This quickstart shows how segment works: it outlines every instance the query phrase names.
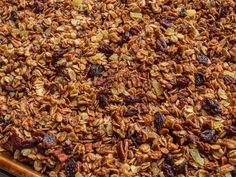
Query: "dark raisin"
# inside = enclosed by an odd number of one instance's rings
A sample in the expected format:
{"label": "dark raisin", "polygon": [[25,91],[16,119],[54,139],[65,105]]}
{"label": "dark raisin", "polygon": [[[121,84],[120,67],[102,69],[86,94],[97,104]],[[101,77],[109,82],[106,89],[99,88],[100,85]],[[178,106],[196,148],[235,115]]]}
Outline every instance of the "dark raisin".
{"label": "dark raisin", "polygon": [[18,19],[18,15],[17,15],[16,11],[11,11],[10,20],[14,21],[14,22]]}
{"label": "dark raisin", "polygon": [[58,60],[58,59],[64,57],[62,56],[68,52],[68,49],[62,48],[53,52],[52,57],[55,61]]}
{"label": "dark raisin", "polygon": [[97,96],[98,103],[101,108],[105,108],[108,104],[109,106],[109,102],[107,96],[105,94],[99,93]]}
{"label": "dark raisin", "polygon": [[138,111],[133,109],[131,109],[126,111],[123,113],[124,118],[125,117],[128,117],[133,116],[138,114]]}
{"label": "dark raisin", "polygon": [[130,33],[129,32],[125,32],[121,34],[121,38],[120,45],[121,45],[128,42],[129,40]]}
{"label": "dark raisin", "polygon": [[89,77],[93,78],[101,75],[101,74],[104,70],[104,66],[99,64],[92,64],[90,67],[89,71],[88,72],[88,77]]}
{"label": "dark raisin", "polygon": [[137,35],[139,32],[140,31],[136,28],[134,28],[132,27],[129,32],[131,35]]}
{"label": "dark raisin", "polygon": [[42,3],[38,2],[37,1],[34,5],[34,12],[37,13],[42,13],[44,9],[44,7]]}
{"label": "dark raisin", "polygon": [[168,163],[163,163],[162,167],[161,168],[163,172],[165,177],[174,177],[174,171],[173,173],[171,165],[167,164]]}
{"label": "dark raisin", "polygon": [[198,86],[202,85],[204,82],[204,74],[201,72],[199,71],[195,73],[195,85]]}
{"label": "dark raisin", "polygon": [[228,16],[230,13],[230,11],[229,6],[224,6],[226,7],[222,7],[220,10],[218,18],[221,19],[219,18],[224,18]]}
{"label": "dark raisin", "polygon": [[187,15],[187,9],[186,8],[182,8],[179,14],[180,17],[186,17]]}
{"label": "dark raisin", "polygon": [[208,130],[204,130],[200,135],[201,140],[208,143],[211,143],[215,141],[217,137],[216,132],[214,129],[206,129]]}
{"label": "dark raisin", "polygon": [[149,110],[145,104],[142,103],[138,105],[138,109],[140,114],[146,114],[150,111]]}
{"label": "dark raisin", "polygon": [[160,19],[160,24],[165,28],[169,28],[172,24],[172,22],[170,20],[166,19],[162,19],[161,21]]}
{"label": "dark raisin", "polygon": [[57,144],[57,140],[55,136],[56,135],[54,135],[50,133],[46,133],[43,138],[42,143],[43,147],[46,148],[50,148],[56,145]]}
{"label": "dark raisin", "polygon": [[0,114],[0,124],[3,123],[3,125],[7,126],[8,125],[12,123],[12,121],[11,120],[7,120],[2,116]]}
{"label": "dark raisin", "polygon": [[190,81],[187,77],[180,77],[176,78],[176,83],[178,87],[183,88],[188,86]]}
{"label": "dark raisin", "polygon": [[154,116],[154,125],[157,130],[159,130],[163,127],[165,119],[164,118],[163,114],[159,112],[157,112]]}
{"label": "dark raisin", "polygon": [[121,3],[127,4],[127,0],[121,0]]}
{"label": "dark raisin", "polygon": [[128,104],[132,104],[135,103],[140,102],[140,97],[137,95],[129,95],[124,97],[124,102]]}
{"label": "dark raisin", "polygon": [[213,115],[217,115],[222,113],[222,109],[221,109],[219,104],[218,101],[210,98],[205,98],[203,101],[203,108],[208,114]]}
{"label": "dark raisin", "polygon": [[71,158],[67,160],[66,159],[65,166],[65,173],[66,177],[74,177],[77,171],[78,170],[76,161],[72,158]]}
{"label": "dark raisin", "polygon": [[71,145],[67,145],[63,147],[63,151],[67,154],[68,154],[72,153],[74,146],[75,145],[69,144]]}
{"label": "dark raisin", "polygon": [[231,125],[227,127],[226,126],[227,133],[230,135],[236,135],[236,126]]}
{"label": "dark raisin", "polygon": [[172,166],[172,169],[175,175],[184,174],[186,174],[187,168],[187,162],[183,162],[183,163],[176,165],[176,164]]}
{"label": "dark raisin", "polygon": [[168,154],[167,154],[165,158],[165,163],[170,164],[168,165],[173,165],[174,164],[174,160],[172,155]]}
{"label": "dark raisin", "polygon": [[156,41],[156,50],[159,51],[159,50],[164,52],[164,50],[165,52],[168,46],[166,40],[163,38],[158,38]]}
{"label": "dark raisin", "polygon": [[228,85],[235,84],[236,82],[234,78],[230,76],[224,76],[223,78],[225,85]]}
{"label": "dark raisin", "polygon": [[132,138],[131,139],[135,146],[138,147],[139,143],[138,138],[134,135],[130,137]]}
{"label": "dark raisin", "polygon": [[236,177],[236,170],[234,170],[232,171],[231,172],[232,177]]}
{"label": "dark raisin", "polygon": [[209,59],[205,54],[201,53],[196,56],[198,61],[200,61],[198,62],[204,65],[208,65]]}
{"label": "dark raisin", "polygon": [[98,49],[98,51],[99,51],[105,54],[105,56],[109,57],[115,52],[107,45],[100,45]]}
{"label": "dark raisin", "polygon": [[25,148],[31,148],[36,146],[37,145],[37,141],[33,139],[25,140],[18,135],[18,134],[14,132],[10,138],[10,141],[14,147],[22,149]]}

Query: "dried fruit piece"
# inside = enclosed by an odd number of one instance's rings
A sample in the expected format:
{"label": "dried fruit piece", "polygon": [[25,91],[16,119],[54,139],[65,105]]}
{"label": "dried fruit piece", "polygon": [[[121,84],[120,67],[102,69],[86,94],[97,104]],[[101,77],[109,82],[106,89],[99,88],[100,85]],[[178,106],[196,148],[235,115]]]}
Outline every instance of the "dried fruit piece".
{"label": "dried fruit piece", "polygon": [[219,104],[218,101],[210,98],[205,98],[203,101],[203,108],[208,114],[213,115],[217,115],[222,113],[222,109],[221,109]]}
{"label": "dried fruit piece", "polygon": [[24,138],[18,137],[20,136],[16,133],[12,133],[14,134],[10,137],[10,141],[14,147],[21,149],[26,148],[31,148],[37,145],[37,141],[33,139],[27,140],[22,139]]}
{"label": "dried fruit piece", "polygon": [[185,161],[180,164],[176,165],[176,164],[172,166],[172,169],[175,175],[181,174],[185,174],[187,170],[187,162]]}
{"label": "dried fruit piece", "polygon": [[203,142],[211,143],[215,141],[217,137],[216,135],[216,131],[213,129],[207,129],[209,130],[204,130],[200,135],[201,140],[205,141]]}
{"label": "dried fruit piece", "polygon": [[132,12],[130,12],[130,17],[134,18],[135,19],[141,19],[142,17],[142,13]]}
{"label": "dried fruit piece", "polygon": [[129,33],[132,35],[137,35],[139,32],[140,31],[136,28],[132,27],[132,29],[131,27]]}
{"label": "dried fruit piece", "polygon": [[66,177],[74,177],[78,169],[77,170],[77,165],[76,161],[72,158],[68,159],[67,159],[65,163],[65,173]]}
{"label": "dried fruit piece", "polygon": [[190,80],[186,77],[179,77],[176,79],[176,83],[178,87],[183,88],[187,87],[189,84]]}
{"label": "dried fruit piece", "polygon": [[110,57],[114,52],[110,47],[110,46],[103,44],[104,45],[100,45],[98,49],[99,52],[100,50],[100,52],[105,54],[105,56]]}
{"label": "dried fruit piece", "polygon": [[160,50],[161,51],[165,52],[168,46],[166,40],[163,38],[158,38],[156,41],[156,51]]}
{"label": "dried fruit piece", "polygon": [[187,10],[187,16],[190,17],[194,17],[196,14],[196,10],[194,9],[191,9]]}
{"label": "dried fruit piece", "polygon": [[171,165],[167,164],[168,163],[163,163],[162,167],[161,168],[165,176],[166,177],[174,177],[174,171],[173,173]]}
{"label": "dried fruit piece", "polygon": [[224,76],[223,78],[225,85],[227,85],[236,84],[236,82],[234,78],[230,76]]}
{"label": "dried fruit piece", "polygon": [[138,114],[138,111],[134,109],[130,109],[130,110],[125,111],[123,114],[124,117],[128,117],[133,116]]}
{"label": "dried fruit piece", "polygon": [[108,104],[109,106],[109,102],[107,96],[105,94],[99,93],[97,96],[98,103],[101,108],[105,108]]}
{"label": "dried fruit piece", "polygon": [[62,56],[68,52],[68,49],[62,48],[61,49],[54,51],[52,55],[52,59],[55,61],[59,60],[57,59],[64,57]]}
{"label": "dried fruit piece", "polygon": [[204,74],[201,72],[199,71],[195,73],[195,85],[198,86],[202,85],[204,82]]}
{"label": "dried fruit piece", "polygon": [[139,95],[129,95],[124,97],[124,102],[128,104],[131,104],[136,103],[140,101],[140,99]]}
{"label": "dried fruit piece", "polygon": [[187,15],[187,10],[184,6],[184,8],[181,8],[181,10],[179,14],[180,17],[186,17]]}
{"label": "dried fruit piece", "polygon": [[198,149],[194,148],[195,149],[190,149],[189,151],[191,155],[195,162],[202,166],[204,165],[204,160],[200,155]]}
{"label": "dried fruit piece", "polygon": [[154,125],[157,130],[159,130],[163,127],[165,119],[164,118],[163,114],[159,112],[157,112],[154,116]]}
{"label": "dried fruit piece", "polygon": [[50,148],[56,145],[57,143],[57,141],[56,136],[50,133],[46,133],[43,138],[42,143],[43,147],[46,148]]}
{"label": "dried fruit piece", "polygon": [[37,13],[42,13],[44,9],[44,8],[43,4],[39,2],[35,2],[34,5],[34,12]]}
{"label": "dried fruit piece", "polygon": [[15,22],[18,18],[18,13],[17,15],[16,11],[11,11],[10,17],[10,21],[11,20]]}
{"label": "dried fruit piece", "polygon": [[121,34],[121,39],[119,43],[120,45],[124,45],[123,44],[128,42],[129,40],[129,36],[130,36],[129,32],[125,32]]}
{"label": "dried fruit piece", "polygon": [[101,75],[101,74],[104,70],[104,66],[99,64],[92,64],[90,67],[89,71],[88,72],[88,77],[89,77],[93,78]]}
{"label": "dried fruit piece", "polygon": [[205,54],[201,53],[200,54],[196,54],[198,55],[196,56],[198,61],[200,61],[198,62],[204,65],[208,65],[209,61],[209,59]]}
{"label": "dried fruit piece", "polygon": [[231,126],[227,126],[226,129],[228,134],[231,135],[236,135],[236,126],[230,125]]}

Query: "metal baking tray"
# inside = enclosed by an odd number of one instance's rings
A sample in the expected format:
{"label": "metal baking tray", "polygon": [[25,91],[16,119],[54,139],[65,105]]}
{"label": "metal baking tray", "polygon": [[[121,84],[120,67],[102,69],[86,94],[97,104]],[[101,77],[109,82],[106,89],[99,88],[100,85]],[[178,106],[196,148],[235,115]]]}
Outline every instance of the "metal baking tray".
{"label": "metal baking tray", "polygon": [[31,168],[19,162],[18,162],[10,157],[10,156],[5,153],[0,153],[0,177],[44,177],[46,176],[42,174],[35,171]]}

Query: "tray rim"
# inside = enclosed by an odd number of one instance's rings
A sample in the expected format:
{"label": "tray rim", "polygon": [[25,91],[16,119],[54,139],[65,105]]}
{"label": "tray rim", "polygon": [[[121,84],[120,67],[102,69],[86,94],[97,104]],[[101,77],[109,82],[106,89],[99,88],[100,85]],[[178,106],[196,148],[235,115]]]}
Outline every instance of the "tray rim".
{"label": "tray rim", "polygon": [[45,175],[38,172],[34,170],[28,166],[12,158],[5,152],[0,152],[0,168],[8,173],[17,177],[46,177]]}

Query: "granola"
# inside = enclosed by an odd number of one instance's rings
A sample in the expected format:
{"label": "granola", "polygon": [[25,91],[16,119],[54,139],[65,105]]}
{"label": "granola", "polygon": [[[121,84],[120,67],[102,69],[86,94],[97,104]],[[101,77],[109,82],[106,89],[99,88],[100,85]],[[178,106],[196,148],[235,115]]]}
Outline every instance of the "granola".
{"label": "granola", "polygon": [[128,176],[142,177],[163,176],[167,177],[178,176],[219,176],[234,177],[236,173],[236,50],[236,4],[234,0],[199,0],[193,1],[173,0],[26,0],[0,0],[0,145],[0,149],[11,154],[11,157],[34,168],[34,170],[51,177]]}

